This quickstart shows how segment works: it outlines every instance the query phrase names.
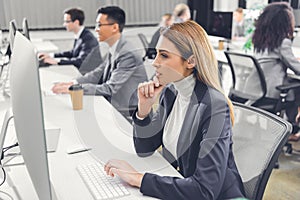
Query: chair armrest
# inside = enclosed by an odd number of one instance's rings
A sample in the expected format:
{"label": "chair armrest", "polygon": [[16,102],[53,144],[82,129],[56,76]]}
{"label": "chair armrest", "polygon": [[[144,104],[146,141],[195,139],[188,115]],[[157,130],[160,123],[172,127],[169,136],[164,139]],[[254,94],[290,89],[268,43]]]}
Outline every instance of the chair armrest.
{"label": "chair armrest", "polygon": [[297,82],[293,83],[285,84],[277,86],[276,85],[276,89],[280,90],[281,93],[286,93],[291,89],[293,89],[300,88],[300,82]]}

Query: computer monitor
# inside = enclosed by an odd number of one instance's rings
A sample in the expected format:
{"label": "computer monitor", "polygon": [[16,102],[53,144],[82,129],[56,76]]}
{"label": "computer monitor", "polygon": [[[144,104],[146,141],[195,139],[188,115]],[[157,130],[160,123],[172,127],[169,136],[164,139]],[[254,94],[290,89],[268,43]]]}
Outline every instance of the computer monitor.
{"label": "computer monitor", "polygon": [[233,13],[231,12],[211,12],[209,20],[208,31],[207,29],[207,34],[214,36],[222,37],[227,39],[231,39],[232,37],[232,29],[233,17]]}
{"label": "computer monitor", "polygon": [[18,31],[17,31],[15,36],[14,45],[11,61],[10,81],[11,97],[11,102],[14,121],[17,138],[25,164],[39,199],[48,200],[52,200],[54,195],[51,192],[51,186],[49,174],[47,154],[46,149],[45,132],[44,125],[42,104],[38,65],[37,53],[32,43]]}
{"label": "computer monitor", "polygon": [[12,51],[14,44],[14,40],[17,29],[17,26],[15,18],[13,21],[12,19],[9,23],[9,41],[10,51]]}
{"label": "computer monitor", "polygon": [[12,51],[13,47],[14,40],[15,34],[17,30],[16,20],[15,22],[15,20],[11,20],[9,23],[9,43],[7,47],[7,49],[5,55],[9,57],[10,59]]}
{"label": "computer monitor", "polygon": [[22,25],[22,31],[24,36],[30,40],[29,29],[28,22],[27,18],[23,18]]}

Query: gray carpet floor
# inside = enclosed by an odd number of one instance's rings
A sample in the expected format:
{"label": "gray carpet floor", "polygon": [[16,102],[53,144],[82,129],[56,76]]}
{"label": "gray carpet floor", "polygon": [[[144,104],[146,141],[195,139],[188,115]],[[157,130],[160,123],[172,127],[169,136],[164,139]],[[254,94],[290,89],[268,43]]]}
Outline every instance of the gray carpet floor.
{"label": "gray carpet floor", "polygon": [[295,200],[300,199],[300,141],[292,143],[293,147],[293,152],[291,156],[286,156],[283,152],[279,158],[279,162],[280,166],[279,169],[275,169],[273,170],[268,183],[266,189],[263,200]]}

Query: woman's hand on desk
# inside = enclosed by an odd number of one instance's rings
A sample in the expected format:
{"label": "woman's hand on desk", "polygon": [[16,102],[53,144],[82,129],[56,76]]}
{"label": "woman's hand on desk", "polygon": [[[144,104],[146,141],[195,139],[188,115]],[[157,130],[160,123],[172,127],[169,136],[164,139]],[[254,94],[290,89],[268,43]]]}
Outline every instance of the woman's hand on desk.
{"label": "woman's hand on desk", "polygon": [[146,117],[150,112],[153,104],[155,103],[158,96],[164,87],[165,86],[160,85],[157,78],[155,76],[153,80],[154,81],[143,82],[145,83],[140,83],[138,87],[138,116],[142,118]]}
{"label": "woman's hand on desk", "polygon": [[72,84],[73,86],[73,82],[59,82],[61,83],[57,83],[51,88],[53,89],[51,89],[53,93],[59,94],[64,93],[69,93],[69,88]]}
{"label": "woman's hand on desk", "polygon": [[123,180],[132,186],[138,187],[139,188],[141,187],[141,183],[144,175],[143,174],[138,172],[129,164],[126,161],[113,159],[111,160],[110,160],[104,165],[104,169],[108,175],[113,177],[116,175],[117,175]]}

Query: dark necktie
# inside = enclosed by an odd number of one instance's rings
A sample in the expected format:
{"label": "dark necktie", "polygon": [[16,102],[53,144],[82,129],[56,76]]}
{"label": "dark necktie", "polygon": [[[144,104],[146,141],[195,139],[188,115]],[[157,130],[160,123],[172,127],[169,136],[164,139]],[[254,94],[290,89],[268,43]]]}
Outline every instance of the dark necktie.
{"label": "dark necktie", "polygon": [[104,70],[103,77],[103,83],[107,81],[108,80],[110,76],[111,66],[111,58],[112,56],[110,52],[108,55],[108,61],[106,66]]}
{"label": "dark necktie", "polygon": [[76,44],[78,39],[75,39],[74,41],[73,48],[75,48]]}

